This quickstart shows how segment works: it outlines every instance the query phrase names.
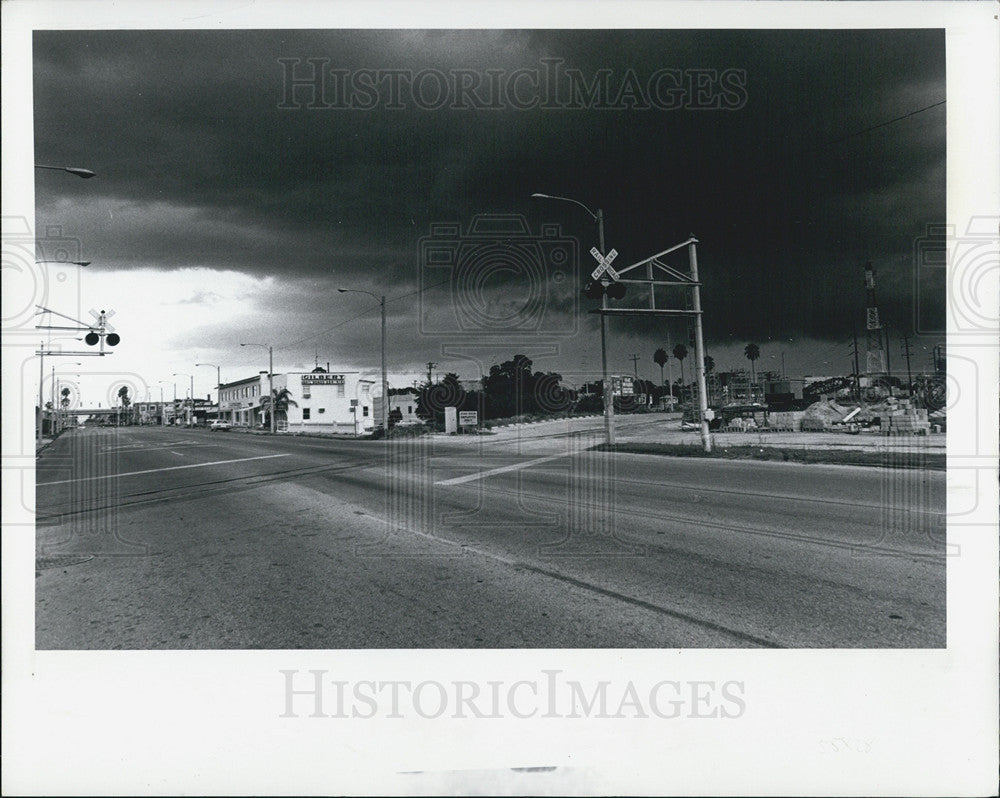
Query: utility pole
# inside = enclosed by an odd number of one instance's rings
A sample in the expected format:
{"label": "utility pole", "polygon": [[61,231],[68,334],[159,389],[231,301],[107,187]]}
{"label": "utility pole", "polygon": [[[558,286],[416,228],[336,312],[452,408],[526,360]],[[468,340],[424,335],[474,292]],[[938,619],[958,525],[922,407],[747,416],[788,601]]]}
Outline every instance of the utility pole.
{"label": "utility pole", "polygon": [[908,335],[904,334],[902,338],[903,346],[903,352],[906,359],[908,384],[908,392],[912,392],[912,386],[913,384],[910,359],[911,355],[910,347],[908,339]]}
{"label": "utility pole", "polygon": [[709,428],[706,382],[705,373],[702,313],[700,299],[700,286],[697,267],[696,240],[692,234],[688,247],[689,255],[690,275],[692,283],[691,298],[695,321],[695,344],[696,370],[699,392],[699,403],[701,434],[704,452],[711,453],[711,439]]}
{"label": "utility pole", "polygon": [[269,357],[269,368],[268,379],[270,408],[269,406],[270,428],[270,433],[273,435],[276,431],[276,405],[273,384],[273,345],[268,345]]}
{"label": "utility pole", "polygon": [[388,387],[386,357],[386,298],[384,294],[380,296],[381,316],[381,353],[382,405],[382,424],[383,434],[388,434],[389,430],[388,422],[390,398],[388,392]]}
{"label": "utility pole", "polygon": [[888,385],[889,397],[893,397],[893,390],[891,372],[891,367],[890,348],[889,344],[890,338],[888,325],[884,324],[885,343],[886,367],[886,372]]}
{"label": "utility pole", "polygon": [[432,370],[437,364],[433,362],[427,362],[427,384],[429,387],[432,383]]}
{"label": "utility pole", "polygon": [[857,333],[856,326],[853,330],[853,348],[854,378],[856,398],[860,404],[861,399],[860,385],[859,368],[859,355]]}
{"label": "utility pole", "polygon": [[[601,339],[603,383],[602,388],[606,437],[607,446],[614,446],[616,442],[612,386],[609,378],[607,366],[607,313],[601,313]],[[602,256],[606,256],[603,216],[602,209],[598,209],[595,214],[598,230],[599,248]],[[602,292],[601,303],[602,310],[608,310],[608,300],[607,291]]]}
{"label": "utility pole", "polygon": [[638,380],[637,363],[640,358],[640,356],[636,354],[632,354],[629,359],[633,360],[634,372],[634,378],[637,383]]}
{"label": "utility pole", "polygon": [[668,377],[669,394],[670,398],[669,403],[671,411],[673,408],[672,365],[672,361],[673,357],[670,345],[670,336],[669,329],[667,329],[666,334],[667,371]]}

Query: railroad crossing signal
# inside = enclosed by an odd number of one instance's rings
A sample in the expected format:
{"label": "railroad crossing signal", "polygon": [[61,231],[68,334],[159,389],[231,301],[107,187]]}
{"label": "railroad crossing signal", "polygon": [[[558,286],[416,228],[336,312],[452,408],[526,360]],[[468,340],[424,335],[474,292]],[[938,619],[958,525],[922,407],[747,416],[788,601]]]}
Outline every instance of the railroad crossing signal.
{"label": "railroad crossing signal", "polygon": [[103,352],[103,344],[113,347],[120,343],[120,337],[117,333],[113,332],[114,327],[108,323],[107,319],[114,314],[114,311],[106,311],[102,309],[99,313],[94,310],[90,311],[97,323],[96,330],[93,326],[84,339],[86,344],[94,346],[101,342]]}
{"label": "railroad crossing signal", "polygon": [[593,280],[598,280],[605,273],[613,280],[617,280],[619,277],[618,273],[610,266],[618,254],[613,247],[606,256],[601,254],[597,248],[593,247],[590,251],[592,255],[597,261],[598,265],[591,274]]}

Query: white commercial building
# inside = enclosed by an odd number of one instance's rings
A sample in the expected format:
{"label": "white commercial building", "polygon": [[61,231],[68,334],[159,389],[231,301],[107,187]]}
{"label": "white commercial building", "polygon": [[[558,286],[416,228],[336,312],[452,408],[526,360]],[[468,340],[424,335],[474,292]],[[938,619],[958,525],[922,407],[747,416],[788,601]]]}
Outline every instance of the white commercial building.
{"label": "white commercial building", "polygon": [[[374,401],[373,390],[376,380],[361,377],[359,372],[328,372],[320,366],[309,372],[287,372],[273,375],[273,388],[279,396],[287,389],[288,406],[284,409],[279,398],[276,425],[279,430],[294,432],[310,431],[349,434],[361,434],[372,431],[375,426]],[[262,372],[256,376],[225,384],[220,387],[220,417],[227,418],[234,424],[256,425],[262,423],[265,417],[260,404],[268,392],[268,373]]]}
{"label": "white commercial building", "polygon": [[[390,396],[389,410],[390,414],[394,411],[399,411],[400,418],[397,424],[401,426],[416,425],[426,423],[417,414],[419,395],[417,389],[409,389],[405,392],[394,394]],[[376,397],[373,405],[376,420],[381,424],[382,402],[381,397]]]}

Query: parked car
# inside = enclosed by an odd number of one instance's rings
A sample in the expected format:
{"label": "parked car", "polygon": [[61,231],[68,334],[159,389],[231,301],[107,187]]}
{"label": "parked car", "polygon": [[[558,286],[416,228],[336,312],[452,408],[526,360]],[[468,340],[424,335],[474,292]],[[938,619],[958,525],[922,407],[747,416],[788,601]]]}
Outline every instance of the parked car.
{"label": "parked car", "polygon": [[210,431],[228,431],[232,428],[230,422],[223,420],[213,420],[210,424]]}

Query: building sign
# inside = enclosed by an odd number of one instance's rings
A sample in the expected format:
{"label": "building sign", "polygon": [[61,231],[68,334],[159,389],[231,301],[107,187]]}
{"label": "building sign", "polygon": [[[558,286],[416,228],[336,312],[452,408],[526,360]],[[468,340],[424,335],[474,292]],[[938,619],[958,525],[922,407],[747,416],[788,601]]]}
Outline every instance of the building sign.
{"label": "building sign", "polygon": [[611,378],[612,380],[612,394],[618,396],[632,396],[634,392],[634,379],[630,376],[623,376],[619,377],[615,376]]}
{"label": "building sign", "polygon": [[460,426],[478,426],[478,411],[458,411],[458,422]]}
{"label": "building sign", "polygon": [[302,374],[301,381],[302,385],[343,385],[345,382],[345,375],[319,373]]}

